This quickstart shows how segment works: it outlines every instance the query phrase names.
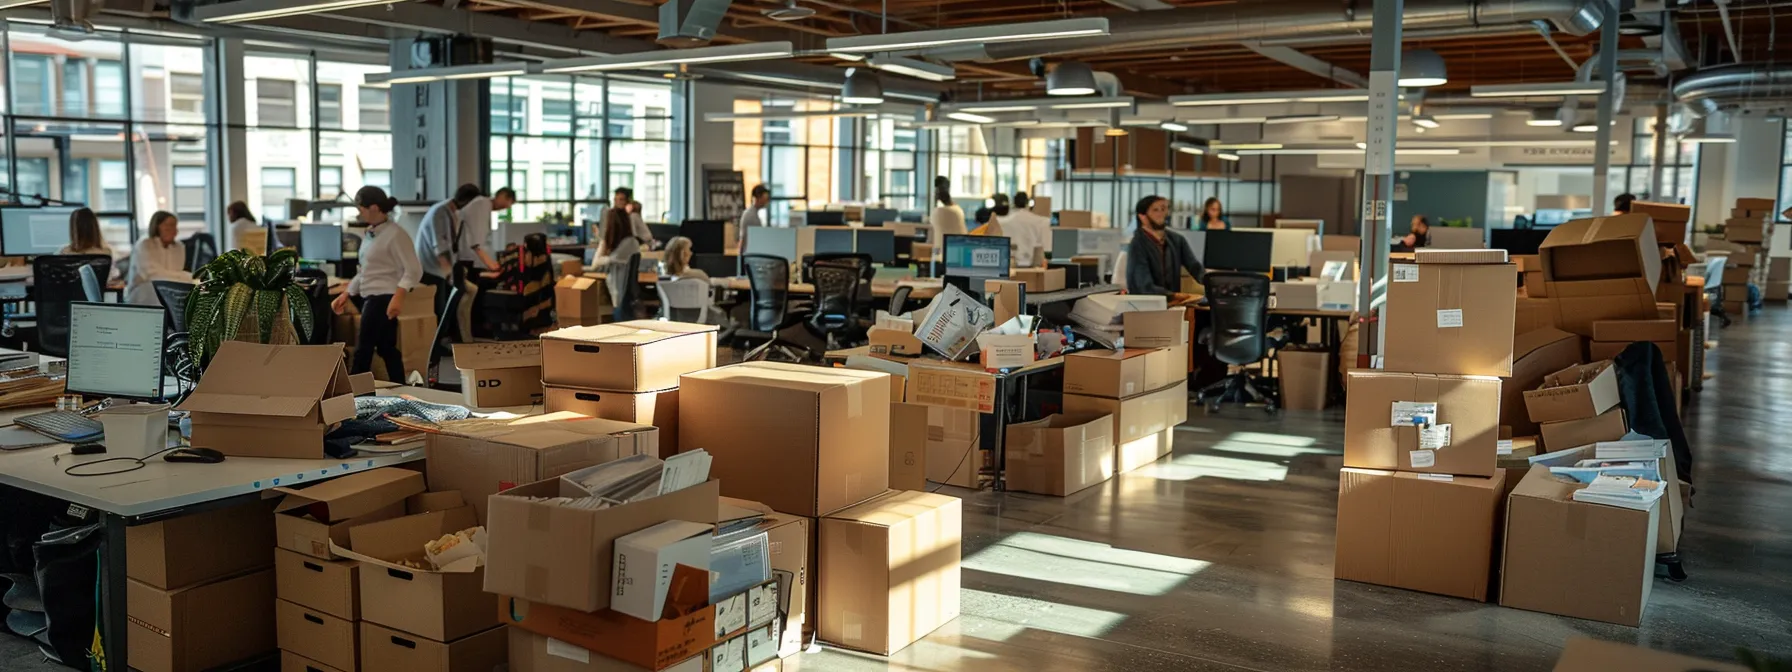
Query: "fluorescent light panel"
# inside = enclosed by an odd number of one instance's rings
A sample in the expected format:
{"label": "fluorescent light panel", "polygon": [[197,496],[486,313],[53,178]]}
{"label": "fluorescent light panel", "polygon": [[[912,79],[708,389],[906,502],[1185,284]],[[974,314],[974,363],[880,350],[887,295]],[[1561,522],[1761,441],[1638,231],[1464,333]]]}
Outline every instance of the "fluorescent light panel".
{"label": "fluorescent light panel", "polygon": [[1470,93],[1471,97],[1488,98],[1539,97],[1579,95],[1596,95],[1604,93],[1606,89],[1606,83],[1601,81],[1589,82],[1566,82],[1519,84],[1481,85],[1471,87]]}
{"label": "fluorescent light panel", "polygon": [[1085,36],[1106,35],[1110,31],[1106,18],[1080,18],[1016,24],[986,25],[945,29],[830,38],[826,42],[826,50],[830,52],[874,52],[893,51],[959,44],[1010,42]]}
{"label": "fluorescent light panel", "polygon": [[641,69],[665,65],[777,59],[793,55],[793,45],[789,42],[764,42],[682,49],[666,49],[630,54],[564,59],[544,62],[531,68],[531,72],[548,73],[562,73]]}
{"label": "fluorescent light panel", "polygon": [[1358,89],[1317,90],[1265,92],[1259,93],[1227,93],[1172,96],[1166,100],[1173,106],[1216,106],[1302,102],[1307,103],[1338,102],[1366,102],[1369,97],[1367,91]]}
{"label": "fluorescent light panel", "polygon": [[747,113],[705,113],[704,121],[715,122],[746,120],[791,120],[817,118],[862,118],[879,116],[879,112],[873,110],[853,109],[842,109],[838,110],[823,110]]}
{"label": "fluorescent light panel", "polygon": [[1189,126],[1175,122],[1163,122],[1159,125],[1162,130],[1174,132],[1185,132],[1189,130]]}
{"label": "fluorescent light panel", "polygon": [[1325,122],[1335,121],[1339,119],[1339,115],[1305,114],[1295,114],[1270,117],[1261,122],[1267,125],[1276,125]]}
{"label": "fluorescent light panel", "polygon": [[41,4],[47,4],[49,0],[20,0],[12,1],[0,0],[0,10],[11,9]]}
{"label": "fluorescent light panel", "polygon": [[936,64],[916,59],[884,55],[873,55],[865,62],[868,66],[882,71],[929,81],[941,82],[955,79],[956,73],[954,66]]}
{"label": "fluorescent light panel", "polygon": [[1051,109],[1103,109],[1132,107],[1135,100],[1131,97],[1117,97],[1115,98],[1081,99],[1062,99],[1046,102]]}
{"label": "fluorescent light panel", "polygon": [[946,113],[946,116],[950,119],[971,123],[980,124],[988,124],[997,121],[994,118],[967,112],[959,111]]}
{"label": "fluorescent light panel", "polygon": [[[237,23],[362,7],[393,4],[405,0],[327,0],[312,2],[297,2],[293,0],[237,0],[200,6],[193,8],[193,18],[202,22],[217,23]],[[31,3],[0,4],[0,9]]]}
{"label": "fluorescent light panel", "polygon": [[364,75],[364,83],[371,85],[411,84],[446,80],[477,79],[512,76],[526,74],[528,64],[520,62],[497,63],[441,67],[394,71],[385,73],[371,73]]}

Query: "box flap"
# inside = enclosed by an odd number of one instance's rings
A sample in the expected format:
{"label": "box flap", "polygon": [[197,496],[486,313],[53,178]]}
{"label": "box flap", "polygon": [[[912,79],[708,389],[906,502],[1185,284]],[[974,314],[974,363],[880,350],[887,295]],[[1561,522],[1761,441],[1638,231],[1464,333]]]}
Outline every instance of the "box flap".
{"label": "box flap", "polygon": [[562,411],[544,415],[497,421],[485,420],[458,421],[442,424],[441,434],[480,439],[497,443],[538,450],[580,442],[599,437],[619,437],[656,430],[653,426],[612,420],[590,418],[576,413]]}
{"label": "box flap", "polygon": [[1514,362],[1541,348],[1556,342],[1567,339],[1579,338],[1575,335],[1552,327],[1544,327],[1518,335],[1514,340],[1513,354]]}
{"label": "box flap", "polygon": [[471,573],[483,565],[478,562],[456,562],[439,570],[431,568],[425,553],[425,545],[447,535],[479,526],[476,515],[471,507],[465,506],[446,510],[400,517],[357,526],[349,530],[352,551],[341,547],[332,541],[330,545],[333,555],[408,572],[423,573]]}
{"label": "box flap", "polygon": [[560,280],[555,285],[557,289],[567,289],[575,291],[583,291],[591,289],[600,281],[597,277],[570,276],[562,276]]}
{"label": "box flap", "polygon": [[818,392],[830,389],[883,379],[886,373],[854,369],[832,368],[776,362],[746,362],[688,374],[682,378],[715,381],[749,382],[757,385]]}
{"label": "box flap", "polygon": [[[1653,224],[1648,215],[1633,214],[1573,220],[1555,227],[1538,247],[1547,280],[1551,282],[1612,279],[1637,277],[1645,281],[1651,294],[1659,272],[1660,260],[1656,248]],[[1572,254],[1572,259],[1558,259],[1561,254]],[[1583,246],[1596,246],[1596,249],[1575,250]]]}
{"label": "box flap", "polygon": [[376,380],[373,374],[370,372],[359,374],[350,374],[349,379],[350,385],[354,395],[359,396],[369,395],[374,393],[376,389]]}
{"label": "box flap", "polygon": [[1422,264],[1502,264],[1508,262],[1508,251],[1503,249],[1441,249],[1423,248],[1415,252],[1416,262]]}
{"label": "box flap", "polygon": [[541,362],[540,340],[529,341],[511,341],[456,344],[452,345],[455,368],[464,370],[539,367]]}
{"label": "box flap", "polygon": [[[202,395],[214,401],[203,402],[210,407],[190,409],[205,412],[219,412],[291,415],[290,409],[259,413],[260,400],[269,399],[284,404],[286,399],[307,398],[313,403],[322,398],[353,393],[343,361],[343,350],[341,345],[267,345],[226,340],[206,369],[189,402]],[[249,399],[239,408],[217,408],[228,395]],[[184,402],[180,408],[190,408]],[[339,391],[332,383],[341,385]]]}
{"label": "box flap", "polygon": [[196,391],[179,405],[178,409],[194,412],[296,418],[308,416],[319,404],[321,398],[314,396],[253,395],[246,394]]}
{"label": "box flap", "polygon": [[276,512],[286,512],[305,507],[308,515],[325,522],[338,522],[374,512],[400,502],[411,496],[425,491],[424,474],[406,469],[388,467],[353,473],[323,481],[304,488],[278,487],[274,491],[287,495],[276,508]]}
{"label": "box flap", "polygon": [[546,339],[592,343],[601,343],[631,345],[643,345],[685,335],[718,331],[718,326],[651,320],[637,320],[610,324],[568,327],[543,334],[541,338]]}

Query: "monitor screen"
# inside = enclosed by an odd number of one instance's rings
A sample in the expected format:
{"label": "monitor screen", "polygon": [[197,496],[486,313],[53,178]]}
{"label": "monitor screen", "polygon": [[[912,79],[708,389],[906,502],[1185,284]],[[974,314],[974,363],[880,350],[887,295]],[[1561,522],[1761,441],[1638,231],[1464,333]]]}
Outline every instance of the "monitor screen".
{"label": "monitor screen", "polygon": [[850,254],[855,252],[855,230],[847,229],[824,229],[814,231],[813,252],[817,254]]}
{"label": "monitor screen", "polygon": [[1551,231],[1547,229],[1492,229],[1487,232],[1491,238],[1491,247],[1495,249],[1506,249],[1510,255],[1535,255],[1539,253],[1539,247]]}
{"label": "monitor screen", "polygon": [[685,220],[680,226],[679,234],[691,240],[693,252],[697,254],[724,254],[727,242],[726,222],[721,220]]}
{"label": "monitor screen", "polygon": [[1208,230],[1206,236],[1203,264],[1208,270],[1227,270],[1257,272],[1267,272],[1271,271],[1274,246],[1274,235],[1268,231]]}
{"label": "monitor screen", "polygon": [[744,232],[743,253],[775,256],[783,259],[788,262],[798,258],[798,230],[789,228],[767,227],[752,227],[750,231]]}
{"label": "monitor screen", "polygon": [[944,262],[946,275],[953,276],[1007,278],[1010,271],[1010,239],[1006,237],[958,235],[946,235],[944,239]]}
{"label": "monitor screen", "polygon": [[343,256],[343,233],[339,224],[302,224],[299,231],[298,250],[302,258],[323,261],[341,261]]}
{"label": "monitor screen", "polygon": [[652,236],[662,244],[669,241],[674,237],[684,235],[681,226],[676,224],[655,224],[649,223],[647,226]]}
{"label": "monitor screen", "polygon": [[54,255],[70,243],[69,231],[70,217],[75,208],[58,207],[54,208],[13,207],[0,209],[0,252],[7,256]]}
{"label": "monitor screen", "polygon": [[894,262],[896,258],[895,232],[891,230],[877,229],[871,230],[861,229],[857,232],[857,243],[856,252],[869,255],[873,263],[887,263]]}
{"label": "monitor screen", "polygon": [[809,226],[842,226],[846,225],[845,213],[840,211],[807,211],[804,218],[805,224]]}
{"label": "monitor screen", "polygon": [[159,307],[111,303],[73,302],[70,307],[69,351],[66,390],[71,393],[149,400],[162,397],[164,310]]}
{"label": "monitor screen", "polygon": [[894,221],[899,221],[899,212],[893,209],[875,208],[866,208],[863,213],[863,225],[870,227],[879,227],[886,223]]}

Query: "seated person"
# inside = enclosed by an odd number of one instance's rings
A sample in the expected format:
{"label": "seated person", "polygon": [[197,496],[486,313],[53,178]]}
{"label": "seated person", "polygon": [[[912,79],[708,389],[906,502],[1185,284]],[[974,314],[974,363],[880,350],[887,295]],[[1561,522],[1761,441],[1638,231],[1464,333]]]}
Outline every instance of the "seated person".
{"label": "seated person", "polygon": [[1429,225],[1428,218],[1421,214],[1415,214],[1411,220],[1411,231],[1397,243],[1401,251],[1414,251],[1419,248],[1430,246]]}
{"label": "seated person", "polygon": [[690,266],[690,262],[694,255],[692,242],[689,238],[682,236],[676,236],[667,242],[663,254],[663,276],[675,278],[691,278],[708,280],[709,276],[704,270]]}
{"label": "seated person", "polygon": [[1132,239],[1127,248],[1127,268],[1121,270],[1125,278],[1128,291],[1134,294],[1155,294],[1167,297],[1173,306],[1193,302],[1197,297],[1179,291],[1181,284],[1180,273],[1185,269],[1194,278],[1205,280],[1205,269],[1184,237],[1167,232],[1166,223],[1169,212],[1168,200],[1160,196],[1152,195],[1141,199],[1135,207],[1136,228]]}

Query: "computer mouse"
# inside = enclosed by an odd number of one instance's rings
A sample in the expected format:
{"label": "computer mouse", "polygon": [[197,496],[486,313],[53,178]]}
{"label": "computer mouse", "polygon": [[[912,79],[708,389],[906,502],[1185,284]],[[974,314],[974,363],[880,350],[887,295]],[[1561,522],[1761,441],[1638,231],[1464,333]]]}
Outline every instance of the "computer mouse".
{"label": "computer mouse", "polygon": [[167,462],[178,463],[218,463],[224,461],[225,457],[222,453],[214,449],[193,447],[195,448],[182,448],[171,451],[162,458]]}

